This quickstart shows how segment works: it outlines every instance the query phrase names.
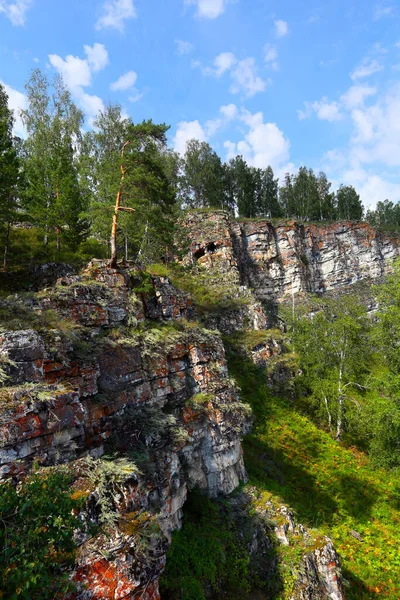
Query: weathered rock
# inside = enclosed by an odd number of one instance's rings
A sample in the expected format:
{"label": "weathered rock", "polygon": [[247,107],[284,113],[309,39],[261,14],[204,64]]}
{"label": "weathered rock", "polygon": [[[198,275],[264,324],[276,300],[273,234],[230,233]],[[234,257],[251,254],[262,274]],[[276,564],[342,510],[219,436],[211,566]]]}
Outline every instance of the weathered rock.
{"label": "weathered rock", "polygon": [[248,222],[232,222],[226,212],[217,211],[213,213],[198,213],[190,215],[184,221],[190,241],[190,253],[185,261],[216,274],[222,273],[235,285],[245,285],[252,289],[259,300],[265,301],[276,300],[293,293],[304,292],[320,293],[332,290],[367,279],[380,278],[388,268],[388,262],[399,255],[399,241],[396,237],[378,233],[366,223],[341,222],[330,225],[310,225],[293,222],[275,226],[267,220]]}
{"label": "weathered rock", "polygon": [[4,366],[4,370],[8,378],[8,383],[15,384],[40,381],[43,377],[44,347],[43,339],[33,330],[25,330],[21,331],[6,331],[0,334],[0,359]]}
{"label": "weathered rock", "polygon": [[167,277],[154,277],[152,281],[154,290],[154,295],[145,300],[145,309],[146,317],[150,319],[162,319],[170,321],[182,319],[193,320],[196,316],[196,310],[195,305],[190,295],[175,288]]}
{"label": "weathered rock", "polygon": [[[294,582],[291,600],[345,600],[342,576],[339,559],[330,539],[326,537],[315,537],[312,533],[297,522],[293,514],[286,506],[279,504],[266,494],[262,494],[255,488],[247,486],[240,493],[236,493],[226,500],[220,510],[228,510],[229,520],[234,522],[236,533],[245,544],[250,560],[250,565],[265,597],[276,597],[282,587],[282,570],[286,570]],[[278,559],[276,549],[280,544],[287,547],[294,546],[300,551],[297,559],[292,558],[290,563],[283,558]]]}
{"label": "weathered rock", "polygon": [[[114,499],[118,525],[113,535],[105,539],[100,536],[87,545],[84,539],[76,568],[72,575],[78,586],[76,597],[82,600],[100,598],[158,598],[158,578],[163,569],[172,531],[181,525],[183,507],[189,488],[196,485],[212,496],[229,493],[246,478],[240,438],[248,420],[248,410],[240,403],[236,389],[229,379],[223,345],[218,335],[192,325],[186,330],[183,326],[176,330],[163,322],[193,318],[196,309],[189,295],[176,291],[167,278],[153,278],[154,302],[137,300],[134,290],[134,277],[125,271],[109,269],[106,264],[91,265],[90,274],[67,276],[58,280],[57,287],[41,293],[35,302],[35,314],[47,309],[56,310],[61,317],[75,323],[71,336],[51,329],[41,336],[34,329],[3,332],[0,339],[0,355],[9,374],[9,386],[1,388],[0,435],[0,477],[19,477],[28,471],[34,461],[44,466],[66,463],[73,465],[84,456],[101,457],[110,441],[124,452],[150,452],[155,469],[125,484],[124,498]],[[127,530],[144,510],[159,524],[159,536],[150,535],[145,551],[136,547],[137,538]],[[126,326],[142,321],[145,315],[159,321],[159,327],[136,332]],[[191,408],[191,399],[197,395],[207,401]],[[134,425],[141,411],[145,411],[140,425]],[[118,325],[119,331],[109,329]]]}

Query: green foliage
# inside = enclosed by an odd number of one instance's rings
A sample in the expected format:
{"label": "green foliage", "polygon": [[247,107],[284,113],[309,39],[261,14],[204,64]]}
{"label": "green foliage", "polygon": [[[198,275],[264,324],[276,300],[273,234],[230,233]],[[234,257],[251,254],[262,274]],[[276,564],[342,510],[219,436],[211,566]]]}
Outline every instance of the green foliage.
{"label": "green foliage", "polygon": [[368,223],[374,227],[385,230],[396,229],[400,226],[400,203],[395,204],[387,199],[384,201],[379,201],[376,206],[375,210],[369,209],[366,214],[366,219]]}
{"label": "green foliage", "polygon": [[127,481],[139,473],[137,466],[131,461],[123,457],[104,457],[100,459],[95,459],[88,457],[83,467],[83,472],[96,490],[97,496],[97,505],[100,511],[99,518],[100,524],[107,528],[113,528],[117,522],[118,518],[114,503],[114,496],[120,492]]}
{"label": "green foliage", "polygon": [[[250,484],[255,486],[263,493],[272,493],[279,501],[294,508],[299,522],[308,527],[317,527],[319,531],[332,539],[341,556],[345,578],[349,583],[347,590],[348,600],[370,600],[381,596],[393,600],[397,600],[400,577],[400,560],[398,552],[400,513],[400,480],[397,474],[374,469],[366,456],[354,448],[347,449],[335,442],[330,435],[320,430],[305,416],[298,413],[286,400],[272,397],[266,385],[264,373],[233,350],[229,354],[229,370],[240,386],[243,400],[250,403],[256,418],[255,429],[244,441],[245,462],[250,476]],[[350,534],[354,530],[364,538],[361,543]]]}
{"label": "green foliage", "polygon": [[0,567],[0,596],[9,600],[23,599],[27,600],[52,599],[71,590],[71,585],[65,573],[65,567],[73,563],[75,547],[73,536],[74,529],[79,528],[79,520],[75,515],[80,506],[79,502],[70,497],[70,478],[63,473],[52,471],[34,473],[16,487],[10,481],[0,484],[0,544],[1,548]]}
{"label": "green foliage", "polygon": [[52,93],[47,79],[39,69],[35,69],[26,85],[28,108],[21,113],[28,135],[24,143],[25,158],[24,163],[24,172],[26,183],[24,190],[24,205],[33,223],[43,232],[45,246],[51,233],[56,234],[58,251],[64,242],[69,248],[76,248],[88,234],[88,223],[80,216],[85,208],[86,198],[79,183],[77,164],[77,152],[81,138],[81,127],[83,123],[83,114],[72,101],[68,90],[60,76],[54,80]]}
{"label": "green foliage", "polygon": [[364,210],[359,196],[353,186],[349,185],[347,186],[341,185],[337,193],[337,215],[339,219],[355,220],[359,220],[362,218]]}
{"label": "green foliage", "polygon": [[18,141],[13,137],[12,130],[14,122],[13,113],[8,106],[8,97],[3,86],[0,82],[0,235],[4,244],[4,258],[3,263],[6,265],[8,251],[10,226],[17,218],[18,200],[18,188],[21,183],[20,162],[18,154]]}
{"label": "green foliage", "polygon": [[221,160],[208,143],[199,141],[194,139],[187,142],[186,150],[183,162],[183,173],[180,184],[183,203],[185,207],[198,208],[204,207],[221,208],[223,204],[224,182],[223,178],[224,174]]}
{"label": "green foliage", "polygon": [[169,271],[169,276],[175,286],[179,289],[189,292],[192,296],[196,304],[197,310],[200,315],[212,313],[222,313],[229,310],[233,310],[245,306],[248,302],[246,295],[238,296],[237,291],[229,282],[224,282],[220,276],[217,281],[211,283],[209,271],[200,272],[193,273],[192,269],[187,269],[175,264],[171,264]]}
{"label": "green foliage", "polygon": [[207,499],[196,492],[192,492],[185,508],[185,522],[183,530],[173,533],[173,543],[168,556],[167,565],[160,582],[161,595],[167,600],[205,600],[211,593],[212,597],[226,597],[232,600],[239,600],[248,598],[253,585],[248,558],[245,547],[235,527],[225,516],[216,503]]}
{"label": "green foliage", "polygon": [[346,418],[348,423],[351,417],[350,411],[358,409],[354,393],[363,388],[371,358],[369,339],[370,322],[367,318],[365,308],[357,300],[350,297],[343,297],[334,301],[328,300],[321,301],[320,309],[311,317],[307,314],[294,321],[292,335],[294,347],[299,354],[302,375],[299,381],[305,386],[310,400],[315,402],[318,416],[325,419],[330,429],[335,427],[337,440],[341,440]]}

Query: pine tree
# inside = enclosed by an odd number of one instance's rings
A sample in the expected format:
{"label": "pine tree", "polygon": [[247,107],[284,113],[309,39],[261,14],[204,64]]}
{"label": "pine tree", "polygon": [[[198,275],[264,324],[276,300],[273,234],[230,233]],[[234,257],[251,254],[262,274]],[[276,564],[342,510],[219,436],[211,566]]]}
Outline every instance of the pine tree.
{"label": "pine tree", "polygon": [[181,188],[185,205],[194,208],[210,207],[211,208],[221,208],[224,200],[224,170],[222,166],[221,160],[209,144],[194,139],[188,141],[184,158],[183,171],[183,175],[181,181]]}
{"label": "pine tree", "polygon": [[362,218],[364,209],[359,196],[353,186],[349,185],[345,186],[342,184],[337,192],[337,205],[338,217],[339,219],[354,220],[358,220]]}
{"label": "pine tree", "polygon": [[4,266],[6,266],[9,241],[10,227],[17,217],[18,185],[20,178],[20,163],[17,151],[17,144],[12,132],[14,121],[13,114],[8,105],[8,96],[3,86],[0,83],[0,224],[4,247],[4,256],[3,260]]}
{"label": "pine tree", "polygon": [[331,190],[331,182],[329,182],[325,173],[321,171],[318,176],[317,184],[318,188],[319,210],[319,220],[334,220],[336,216],[335,198],[335,194]]}
{"label": "pine tree", "polygon": [[284,184],[280,187],[279,192],[279,200],[284,216],[287,218],[295,216],[297,210],[294,196],[293,181],[293,176],[287,172],[285,175]]}
{"label": "pine tree", "polygon": [[120,165],[122,174],[114,213],[111,241],[111,266],[115,267],[117,263],[117,251],[116,236],[117,226],[127,235],[138,258],[142,261],[153,260],[160,257],[165,251],[165,246],[170,243],[173,230],[176,204],[176,198],[175,191],[168,173],[166,156],[168,152],[167,147],[166,133],[169,128],[166,124],[157,125],[150,120],[136,125],[130,124],[127,129],[127,138],[123,146]]}
{"label": "pine tree", "polygon": [[79,170],[81,190],[87,199],[88,209],[86,217],[90,222],[92,234],[106,243],[109,243],[109,228],[116,196],[120,185],[121,174],[120,169],[122,148],[128,137],[128,128],[130,120],[123,117],[121,106],[117,104],[113,105],[109,104],[97,116],[94,122],[94,128],[83,136],[79,158]]}
{"label": "pine tree", "polygon": [[255,188],[256,186],[254,172],[247,164],[242,156],[236,156],[235,159],[230,160],[229,165],[232,176],[235,201],[239,216],[250,218],[257,215],[257,210],[255,192]]}
{"label": "pine tree", "polygon": [[282,208],[280,205],[278,197],[278,185],[279,179],[274,177],[273,169],[269,165],[262,173],[263,184],[262,189],[262,197],[260,210],[260,214],[264,215],[269,218],[275,218],[283,216]]}

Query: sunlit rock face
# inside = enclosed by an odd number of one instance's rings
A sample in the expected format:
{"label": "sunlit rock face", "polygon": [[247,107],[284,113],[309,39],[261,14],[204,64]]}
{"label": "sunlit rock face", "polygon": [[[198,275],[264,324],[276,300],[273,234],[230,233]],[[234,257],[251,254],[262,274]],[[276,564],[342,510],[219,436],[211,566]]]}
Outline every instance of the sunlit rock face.
{"label": "sunlit rock face", "polygon": [[275,301],[293,293],[303,292],[322,293],[367,279],[376,279],[384,275],[390,261],[399,255],[399,241],[395,237],[377,232],[366,223],[341,222],[330,225],[307,225],[290,222],[276,226],[266,220],[235,222],[223,210],[212,213],[193,213],[183,221],[191,241],[187,261],[216,274],[223,274],[234,285],[243,285],[250,288],[258,300]]}
{"label": "sunlit rock face", "polygon": [[[77,492],[88,497],[88,505],[81,518],[96,524],[100,517],[96,508],[98,498],[82,466],[83,456],[100,457],[111,448],[121,454],[137,453],[147,456],[139,473],[132,471],[117,494],[109,488],[117,522],[112,536],[99,535],[91,540],[82,532],[76,568],[71,575],[77,585],[76,599],[123,598],[155,600],[159,598],[158,579],[164,567],[172,531],[181,526],[182,510],[189,489],[196,485],[211,497],[232,492],[246,477],[240,437],[249,425],[249,415],[228,375],[223,344],[218,334],[192,324],[188,327],[172,325],[195,318],[195,306],[189,295],[176,289],[166,277],[152,277],[150,294],[134,293],[139,273],[111,269],[97,260],[81,275],[68,275],[58,280],[56,287],[44,290],[29,300],[13,301],[9,309],[23,315],[23,323],[31,321],[36,327],[5,331],[0,334],[0,358],[7,381],[1,389],[0,434],[0,473],[2,478],[21,477],[29,471],[34,462],[44,466],[67,464],[74,475]],[[146,319],[156,327],[137,328]]]}

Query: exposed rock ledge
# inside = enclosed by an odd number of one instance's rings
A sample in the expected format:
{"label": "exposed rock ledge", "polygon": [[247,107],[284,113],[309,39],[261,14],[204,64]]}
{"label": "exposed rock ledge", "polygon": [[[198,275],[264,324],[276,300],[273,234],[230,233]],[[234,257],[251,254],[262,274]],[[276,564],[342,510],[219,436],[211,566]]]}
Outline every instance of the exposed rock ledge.
{"label": "exposed rock ledge", "polygon": [[[87,495],[87,508],[81,519],[98,520],[97,493],[86,477],[82,461],[84,456],[101,457],[109,445],[121,452],[148,453],[140,473],[132,471],[112,501],[118,522],[113,535],[87,538],[84,532],[78,537],[81,547],[72,577],[78,586],[74,598],[81,600],[110,599],[159,600],[158,579],[163,569],[172,531],[181,526],[182,510],[189,489],[195,485],[212,497],[229,494],[246,478],[240,438],[249,426],[249,412],[239,399],[237,389],[228,376],[223,345],[218,334],[195,326],[170,326],[195,315],[194,303],[188,295],[175,289],[167,278],[152,278],[153,294],[146,296],[135,294],[136,275],[124,270],[112,270],[100,262],[93,262],[82,276],[66,276],[58,281],[58,285],[27,300],[14,300],[9,305],[10,315],[21,315],[21,323],[31,318],[35,326],[0,332],[0,357],[9,377],[8,386],[1,389],[2,405],[0,413],[0,473],[3,478],[24,476],[34,461],[44,466],[67,463],[75,476],[76,491]],[[340,600],[345,597],[329,585],[330,577],[340,581],[340,570],[336,554],[327,539],[315,554],[305,554],[304,578],[310,592],[298,598]],[[136,327],[146,318],[156,320],[165,327],[141,329]],[[54,310],[60,322],[49,328],[47,320]],[[158,533],[149,534],[148,523],[154,521]],[[321,575],[327,558],[331,557],[328,573]],[[146,536],[146,544],[141,544],[141,536]],[[316,580],[310,572],[320,572]]]}
{"label": "exposed rock ledge", "polygon": [[303,292],[322,293],[367,279],[380,278],[388,268],[388,262],[399,255],[400,240],[396,236],[379,233],[367,224],[360,222],[340,222],[329,225],[300,224],[294,221],[276,225],[266,220],[235,222],[225,211],[189,213],[184,220],[191,243],[187,261],[212,273],[221,274],[235,286],[244,285],[252,289],[257,299],[265,301],[278,300],[291,293]]}

